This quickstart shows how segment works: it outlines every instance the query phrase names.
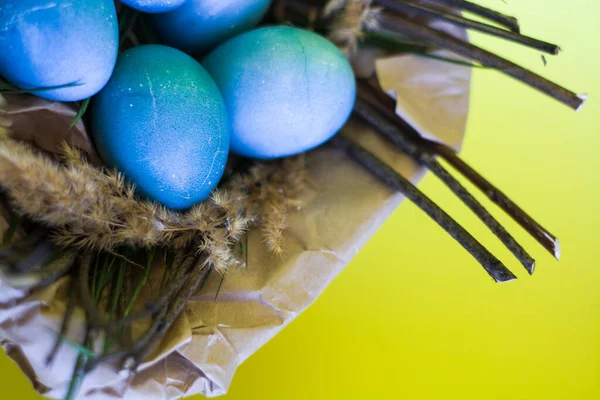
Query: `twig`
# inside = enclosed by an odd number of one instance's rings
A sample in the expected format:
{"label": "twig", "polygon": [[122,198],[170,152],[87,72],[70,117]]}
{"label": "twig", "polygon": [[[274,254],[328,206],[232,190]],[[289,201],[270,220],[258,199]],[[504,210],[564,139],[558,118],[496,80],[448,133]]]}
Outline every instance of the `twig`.
{"label": "twig", "polygon": [[164,318],[158,326],[156,331],[152,337],[140,351],[136,352],[131,359],[126,360],[127,366],[131,370],[135,369],[140,364],[148,357],[172,325],[180,315],[186,306],[189,299],[204,280],[211,268],[206,265],[203,259],[196,263],[192,272],[189,276],[185,284],[175,298],[171,302]]}
{"label": "twig", "polygon": [[498,69],[504,73],[550,96],[576,110],[584,104],[584,97],[576,94],[516,64],[502,58],[490,52],[469,43],[456,38],[444,32],[433,29],[429,27],[412,22],[410,19],[384,13],[378,13],[374,15],[381,26],[370,25],[365,27],[367,31],[394,36],[403,39],[404,35],[428,41],[435,45],[478,62],[485,66]]}
{"label": "twig", "polygon": [[[85,354],[80,352],[77,358],[73,373],[68,389],[67,393],[64,399],[67,400],[74,400],[87,371],[86,366],[88,362],[88,358]],[[88,326],[86,329],[84,340],[83,342],[86,347],[90,345],[91,341],[91,328]]]}
{"label": "twig", "polygon": [[411,1],[385,0],[377,0],[377,2],[391,10],[402,13],[413,13],[445,21],[455,25],[475,30],[521,44],[551,54],[556,55],[561,50],[557,45],[526,36],[516,32],[503,29],[476,21],[465,18],[461,16],[448,13],[444,11],[428,8],[415,3]]}
{"label": "twig", "polygon": [[430,153],[439,155],[466,178],[483,192],[491,201],[497,205],[520,225],[535,239],[554,256],[559,260],[560,254],[560,245],[559,240],[517,205],[507,196],[460,158],[454,150],[443,144],[423,139],[413,127],[394,112],[395,102],[379,88],[375,87],[375,82],[362,80],[358,82],[359,96],[375,106],[379,112],[383,113],[402,132],[413,140],[422,142],[422,146],[429,148]]}
{"label": "twig", "polygon": [[517,277],[460,225],[410,182],[366,150],[345,138],[341,135],[337,135],[331,142],[343,149],[356,161],[392,189],[400,192],[420,208],[468,251],[482,266],[495,281],[500,283],[513,280]]}
{"label": "twig", "polygon": [[107,337],[115,335],[120,345],[125,341],[117,332],[117,325],[113,323],[100,312],[91,294],[89,286],[90,282],[89,277],[91,262],[91,254],[82,255],[79,267],[79,294],[81,304],[86,312],[88,326],[92,329],[102,328],[106,331]]}
{"label": "twig", "polygon": [[458,156],[453,150],[445,146],[432,142],[431,145],[439,155],[457,170],[484,193],[489,199],[503,210],[510,216],[537,241],[558,260],[561,254],[560,244],[560,240],[530,216],[507,196],[495,186],[462,160]]}
{"label": "twig", "polygon": [[149,317],[163,309],[171,299],[174,294],[181,289],[188,277],[189,270],[193,262],[195,257],[191,256],[183,257],[182,251],[180,257],[176,256],[172,266],[177,269],[170,278],[160,296],[156,301],[148,302],[146,305],[146,309],[134,314],[126,316],[118,321],[118,324],[122,326],[130,324]]}
{"label": "twig", "polygon": [[173,263],[181,263],[175,274],[171,276],[165,288],[162,292],[161,299],[156,305],[161,307],[153,307],[152,310],[146,310],[134,315],[124,318],[116,322],[120,327],[138,320],[151,316],[154,316],[150,326],[132,347],[126,347],[114,352],[107,353],[91,361],[88,366],[88,370],[94,369],[97,365],[115,360],[120,360],[123,369],[133,370],[137,365],[137,360],[141,358],[136,355],[143,352],[154,343],[154,338],[164,324],[170,309],[175,300],[173,298],[176,293],[181,291],[183,286],[189,283],[192,278],[194,271],[190,272],[190,268],[193,264],[197,269],[199,264],[196,257],[190,256],[184,258],[183,252],[178,252]]}
{"label": "twig", "polygon": [[520,28],[517,18],[507,15],[501,13],[468,1],[460,0],[430,0],[428,1],[452,6],[459,9],[467,11],[484,18],[497,23],[508,28],[509,29],[516,32],[520,32]]}
{"label": "twig", "polygon": [[27,273],[13,272],[9,270],[5,271],[2,271],[3,278],[12,286],[16,288],[25,288],[31,291],[44,287],[56,281],[67,273],[72,267],[75,256],[73,252],[68,252],[36,271]]}
{"label": "twig", "polygon": [[46,263],[50,259],[52,255],[55,251],[55,247],[48,239],[43,239],[37,243],[33,249],[30,249],[30,253],[29,253],[24,257],[14,264],[14,271],[22,273],[26,273],[31,271],[37,267]]}
{"label": "twig", "polygon": [[67,335],[69,326],[72,319],[76,304],[77,303],[78,293],[76,281],[74,278],[71,278],[69,285],[69,293],[67,303],[67,307],[63,316],[60,330],[58,334],[55,342],[46,359],[46,366],[49,366],[53,361],[63,341],[63,338]]}
{"label": "twig", "polygon": [[132,347],[125,347],[120,350],[114,352],[106,353],[90,361],[86,367],[87,371],[91,371],[96,367],[101,364],[107,363],[116,360],[121,360],[122,368],[125,369],[133,369],[128,367],[133,363],[133,357],[132,355],[142,350],[149,343],[160,326],[163,322],[163,319],[168,311],[168,307],[163,307],[155,316],[150,326],[141,337],[136,340]]}
{"label": "twig", "polygon": [[384,137],[419,163],[425,166],[432,172],[466,205],[474,212],[477,216],[503,243],[523,265],[530,274],[534,273],[535,261],[492,215],[459,183],[431,154],[427,153],[427,149],[408,139],[391,121],[387,120],[375,109],[359,97],[354,108],[355,114],[375,127]]}

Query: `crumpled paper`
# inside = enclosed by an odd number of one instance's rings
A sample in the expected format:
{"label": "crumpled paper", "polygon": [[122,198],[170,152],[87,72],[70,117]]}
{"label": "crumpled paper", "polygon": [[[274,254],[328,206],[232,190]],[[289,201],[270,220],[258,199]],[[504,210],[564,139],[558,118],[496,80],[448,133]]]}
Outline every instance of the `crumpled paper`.
{"label": "crumpled paper", "polygon": [[[214,298],[221,277],[214,275],[201,293],[192,299],[159,348],[133,377],[121,375],[107,366],[100,366],[89,374],[83,382],[78,398],[95,399],[173,399],[200,393],[212,398],[226,393],[237,367],[314,302],[327,286],[344,268],[404,198],[390,191],[337,149],[325,146],[308,155],[309,173],[318,188],[305,193],[303,208],[290,216],[284,255],[280,258],[269,256],[258,233],[249,236],[247,268],[233,270],[228,273],[219,294]],[[411,122],[423,134],[459,148],[465,129],[468,107],[471,70],[464,67],[414,55],[405,55],[376,60],[376,69],[382,88],[398,99],[397,112]],[[62,346],[53,364],[46,367],[45,358],[55,339],[66,304],[69,288],[66,279],[29,296],[0,282],[0,340],[8,354],[31,380],[36,390],[49,398],[61,398],[65,393],[76,357],[76,351],[67,345]],[[9,126],[16,136],[33,142],[48,151],[56,151],[53,142],[47,140],[52,135],[62,135],[97,161],[97,155],[90,145],[82,122],[68,135],[66,129],[76,112],[70,106],[26,96],[5,96],[8,101],[0,102],[0,125]],[[394,150],[373,131],[358,121],[350,121],[342,133],[364,145],[414,183],[423,177],[425,172],[404,155]],[[75,315],[68,337],[79,342],[82,338],[82,317],[80,313]],[[154,273],[159,277],[161,266],[157,264]],[[464,37],[465,33],[459,30],[456,34]]]}

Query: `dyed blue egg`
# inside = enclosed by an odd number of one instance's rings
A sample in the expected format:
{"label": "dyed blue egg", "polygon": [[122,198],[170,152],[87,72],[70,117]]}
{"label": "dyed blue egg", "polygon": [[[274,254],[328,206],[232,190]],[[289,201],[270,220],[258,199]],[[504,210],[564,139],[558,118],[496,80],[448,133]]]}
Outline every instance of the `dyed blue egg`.
{"label": "dyed blue egg", "polygon": [[265,159],[279,158],[304,152],[323,143],[333,136],[344,125],[352,110],[356,94],[355,78],[351,67],[345,56],[330,42],[315,33],[291,27],[280,26],[261,28],[241,35],[225,43],[216,49],[203,60],[203,64],[220,88],[228,109],[231,125],[231,149],[236,153],[254,158]]}
{"label": "dyed blue egg", "polygon": [[77,101],[90,97],[99,91],[109,79],[115,64],[118,48],[118,24],[113,0],[0,0],[0,75],[17,86],[26,89],[60,87],[60,89],[35,92],[40,97],[61,101]]}
{"label": "dyed blue egg", "polygon": [[158,45],[145,45],[128,50],[119,56],[114,73],[106,87],[92,99],[91,108],[93,138],[104,162],[111,167],[116,167],[135,185],[138,193],[174,209],[185,209],[207,198],[222,176],[227,160],[229,148],[229,131],[226,108],[217,87],[209,75],[199,63],[184,53],[169,47]]}
{"label": "dyed blue egg", "polygon": [[157,32],[162,41],[166,44],[191,54],[206,52],[232,37],[252,28],[260,22],[268,10],[271,0],[187,0],[183,6],[173,11],[155,16],[154,21]]}
{"label": "dyed blue egg", "polygon": [[186,0],[121,0],[122,3],[130,7],[143,12],[150,13],[162,13],[173,10],[181,6]]}

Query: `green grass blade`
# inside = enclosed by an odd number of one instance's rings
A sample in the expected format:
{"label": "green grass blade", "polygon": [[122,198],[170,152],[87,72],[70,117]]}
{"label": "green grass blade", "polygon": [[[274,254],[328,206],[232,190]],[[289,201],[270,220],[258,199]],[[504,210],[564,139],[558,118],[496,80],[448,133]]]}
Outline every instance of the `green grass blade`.
{"label": "green grass blade", "polygon": [[223,273],[218,287],[215,296],[214,301],[216,301],[220,292],[225,279],[225,276],[227,276]]}
{"label": "green grass blade", "polygon": [[112,320],[116,313],[119,298],[122,292],[123,284],[124,284],[125,270],[126,266],[124,260],[120,260],[119,269],[115,286],[114,285],[115,290],[113,290],[110,309],[109,314],[109,319]]}
{"label": "green grass blade", "polygon": [[[68,390],[63,400],[74,400],[80,387],[83,380],[86,374],[85,367],[88,361],[88,357],[83,353],[80,352],[77,359],[70,382]],[[88,328],[84,341],[84,347],[87,348],[91,347],[92,342]]]}
{"label": "green grass blade", "polygon": [[248,268],[248,259],[249,247],[248,243],[249,239],[249,233],[246,233],[245,238],[244,252],[245,254],[245,267]]}
{"label": "green grass blade", "polygon": [[203,279],[199,287],[198,288],[197,292],[201,292],[206,285],[208,281],[214,270],[215,269],[208,267],[204,267],[206,268],[210,268],[206,275],[205,279]]}
{"label": "green grass blade", "polygon": [[100,299],[103,290],[106,286],[112,279],[116,270],[113,267],[117,258],[113,255],[109,255],[111,256],[106,256],[100,273],[99,283],[98,288],[95,299],[97,304]]}
{"label": "green grass blade", "polygon": [[85,113],[86,112],[90,102],[90,98],[84,99],[79,110],[69,126],[68,130],[70,131],[82,118]]}
{"label": "green grass blade", "polygon": [[36,88],[26,89],[20,88],[4,80],[0,79],[0,93],[7,94],[28,94],[46,91],[55,90],[84,85],[81,83],[76,82],[62,85],[40,88]]}
{"label": "green grass blade", "polygon": [[148,280],[153,260],[155,253],[154,249],[148,252],[147,261],[143,277],[140,280],[137,285],[131,298],[128,303],[124,312],[124,316],[127,317],[131,311],[134,304],[142,288]]}
{"label": "green grass blade", "polygon": [[99,261],[101,257],[97,256],[94,260],[94,267],[92,275],[92,282],[91,289],[92,299],[96,299],[97,286],[98,276],[98,271]]}
{"label": "green grass blade", "polygon": [[133,34],[133,30],[137,19],[140,14],[138,11],[134,11],[132,15],[124,25],[124,29],[123,30],[120,34],[119,48],[121,48],[127,39]]}
{"label": "green grass blade", "polygon": [[97,354],[90,349],[64,336],[62,336],[57,332],[48,327],[45,328],[54,334],[64,343],[68,345],[74,349],[80,354],[84,355],[88,358],[96,358]]}
{"label": "green grass blade", "polygon": [[164,256],[164,272],[161,281],[160,286],[160,290],[161,292],[167,280],[167,278],[170,274],[170,270],[172,266],[173,262],[173,259],[174,255],[170,254],[171,253],[165,251]]}
{"label": "green grass blade", "polygon": [[[109,321],[112,321],[115,317],[120,297],[122,293],[125,276],[126,265],[126,261],[124,258],[120,258],[119,261],[117,280],[111,287],[111,294],[109,316]],[[107,337],[105,341],[103,350],[104,354],[108,353],[112,347],[114,343],[114,338]]]}

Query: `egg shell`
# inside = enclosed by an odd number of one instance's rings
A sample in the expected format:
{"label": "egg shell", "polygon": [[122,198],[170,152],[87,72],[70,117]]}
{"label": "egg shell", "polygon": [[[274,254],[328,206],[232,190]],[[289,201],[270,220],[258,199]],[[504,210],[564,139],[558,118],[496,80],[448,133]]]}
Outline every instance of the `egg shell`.
{"label": "egg shell", "polygon": [[231,149],[236,153],[253,158],[270,159],[294,155],[316,147],[331,138],[346,122],[352,110],[356,95],[356,81],[351,67],[345,56],[330,42],[315,33],[291,27],[280,26],[262,28],[242,34],[218,47],[203,60],[203,64],[218,85],[226,103],[231,123]]}
{"label": "egg shell", "polygon": [[31,89],[62,87],[58,89],[39,91],[34,94],[40,97],[61,101],[77,101],[90,97],[96,93],[106,84],[113,70],[117,56],[118,46],[118,23],[113,0],[0,0],[0,75],[20,88]]}
{"label": "egg shell", "polygon": [[138,193],[163,204],[172,209],[186,209],[207,198],[221,178],[227,161],[229,148],[229,130],[225,105],[217,87],[209,75],[199,63],[184,53],[172,48],[160,45],[144,45],[128,50],[120,55],[112,78],[103,90],[92,99],[91,108],[93,138],[103,160],[106,164],[119,170],[135,185]]}
{"label": "egg shell", "polygon": [[154,24],[161,41],[166,44],[191,54],[205,53],[230,38],[252,28],[260,22],[268,10],[272,0],[188,0],[182,7],[170,12],[154,16]]}
{"label": "egg shell", "polygon": [[130,7],[143,12],[148,13],[162,13],[170,11],[175,9],[181,6],[187,0],[121,0],[122,3]]}

